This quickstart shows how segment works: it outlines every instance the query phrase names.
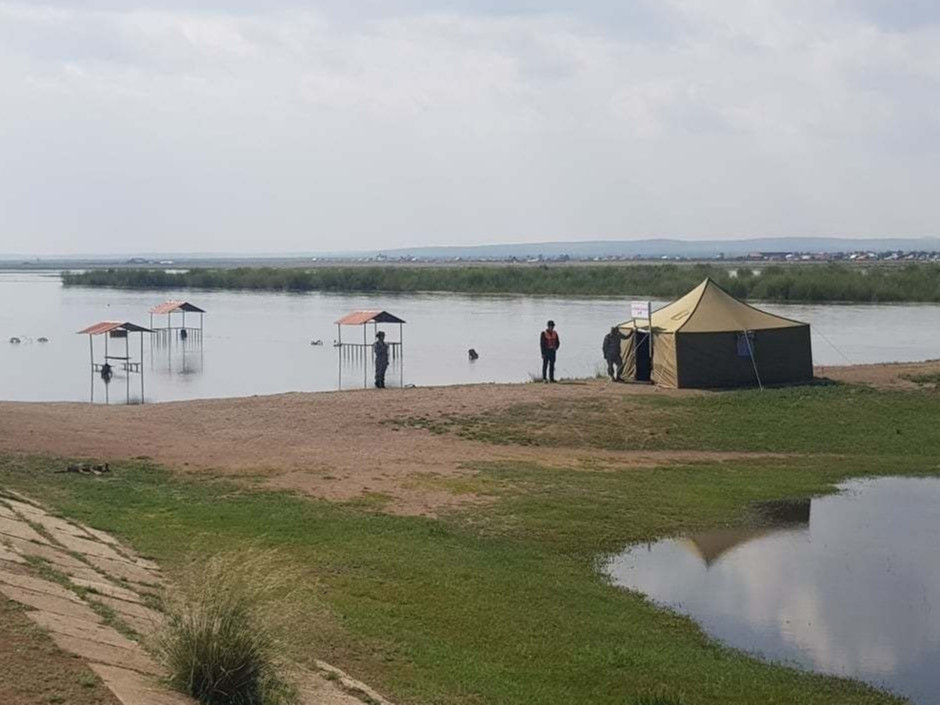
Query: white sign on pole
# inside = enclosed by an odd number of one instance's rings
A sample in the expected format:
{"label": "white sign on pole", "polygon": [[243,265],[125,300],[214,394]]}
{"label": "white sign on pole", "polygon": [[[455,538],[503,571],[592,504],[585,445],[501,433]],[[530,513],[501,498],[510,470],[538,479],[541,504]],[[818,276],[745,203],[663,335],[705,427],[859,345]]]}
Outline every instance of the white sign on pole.
{"label": "white sign on pole", "polygon": [[635,301],[631,303],[631,318],[638,319],[649,320],[651,313],[651,302],[647,301],[639,302]]}

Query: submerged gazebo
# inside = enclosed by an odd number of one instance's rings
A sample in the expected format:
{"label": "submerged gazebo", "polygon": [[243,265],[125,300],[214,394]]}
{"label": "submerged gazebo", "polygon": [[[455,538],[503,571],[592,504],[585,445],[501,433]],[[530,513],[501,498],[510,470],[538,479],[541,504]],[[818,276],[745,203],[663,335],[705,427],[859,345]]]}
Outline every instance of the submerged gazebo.
{"label": "submerged gazebo", "polygon": [[[161,337],[168,339],[172,336],[174,331],[180,331],[179,337],[185,339],[192,335],[201,340],[203,332],[204,316],[205,310],[189,302],[176,300],[169,300],[150,309],[150,328]],[[198,327],[186,325],[186,312],[193,314],[199,313]],[[166,315],[166,326],[154,326],[154,315]],[[174,326],[173,314],[180,313],[179,324]]]}
{"label": "submerged gazebo", "polygon": [[[373,340],[381,324],[398,324],[399,336],[397,341],[386,341],[389,347],[389,353],[392,358],[400,357],[402,353],[403,335],[403,326],[406,321],[384,310],[359,310],[348,314],[335,322],[338,336],[334,346],[340,348],[340,352],[347,351],[352,353],[365,352],[371,349],[371,344],[368,334],[368,326],[372,325]],[[362,330],[362,342],[343,342],[342,331],[344,326],[360,326]]]}
{"label": "submerged gazebo", "polygon": [[[151,329],[130,322],[110,321],[102,321],[79,331],[78,334],[85,334],[89,336],[89,343],[91,371],[101,373],[106,382],[110,381],[110,372],[116,366],[125,371],[127,375],[128,399],[129,397],[129,381],[131,373],[136,373],[140,375],[141,388],[141,402],[143,402],[144,384],[142,361],[144,353],[143,337],[145,333],[153,333]],[[129,340],[132,333],[138,333],[140,337],[140,358],[136,360],[132,359]],[[94,337],[104,335],[104,356],[101,362],[95,362]],[[109,339],[124,340],[123,354],[112,353],[109,348]]]}

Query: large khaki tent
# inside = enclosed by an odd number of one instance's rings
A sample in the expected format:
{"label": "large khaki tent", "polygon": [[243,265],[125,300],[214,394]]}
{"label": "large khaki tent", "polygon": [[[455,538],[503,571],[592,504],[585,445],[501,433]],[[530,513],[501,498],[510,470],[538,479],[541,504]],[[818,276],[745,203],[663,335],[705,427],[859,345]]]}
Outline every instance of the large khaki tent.
{"label": "large khaki tent", "polygon": [[650,380],[662,386],[676,388],[714,388],[789,383],[811,380],[813,373],[809,325],[764,312],[734,298],[709,278],[686,295],[651,314],[652,321],[637,318],[621,324],[623,375],[625,379]]}

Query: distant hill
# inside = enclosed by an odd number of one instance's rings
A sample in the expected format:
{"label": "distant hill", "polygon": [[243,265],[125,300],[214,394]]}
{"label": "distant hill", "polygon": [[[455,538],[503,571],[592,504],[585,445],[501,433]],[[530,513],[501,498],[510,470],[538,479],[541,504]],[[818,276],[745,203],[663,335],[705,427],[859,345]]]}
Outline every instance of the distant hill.
{"label": "distant hill", "polygon": [[755,252],[789,252],[920,251],[940,251],[940,238],[892,238],[862,239],[781,237],[740,240],[720,240],[698,241],[671,239],[656,239],[616,241],[557,242],[499,245],[403,248],[389,250],[352,253],[361,256],[384,254],[389,257],[446,258],[462,257],[466,259],[552,257],[568,255],[574,258],[597,257],[672,257],[711,258],[723,254],[727,257],[746,255]]}
{"label": "distant hill", "polygon": [[240,263],[286,266],[314,257],[328,259],[350,259],[373,258],[381,254],[391,259],[405,258],[434,259],[526,259],[540,257],[553,258],[567,255],[576,259],[614,257],[658,258],[663,257],[714,258],[721,254],[733,258],[756,252],[796,252],[919,251],[940,252],[940,238],[878,238],[874,239],[781,237],[737,240],[708,240],[652,239],[613,241],[547,242],[522,244],[420,247],[336,252],[244,253],[159,253],[66,255],[38,257],[28,255],[0,254],[0,265],[61,267],[100,266],[110,263],[117,266],[145,266],[149,264],[170,264],[193,266],[236,266]]}

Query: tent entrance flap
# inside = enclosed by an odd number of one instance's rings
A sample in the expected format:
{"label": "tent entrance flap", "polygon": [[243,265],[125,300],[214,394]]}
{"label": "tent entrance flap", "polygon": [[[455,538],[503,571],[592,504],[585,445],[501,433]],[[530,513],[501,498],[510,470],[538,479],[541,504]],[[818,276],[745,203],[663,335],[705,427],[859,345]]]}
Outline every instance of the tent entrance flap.
{"label": "tent entrance flap", "polygon": [[638,331],[633,337],[634,341],[635,371],[635,381],[649,382],[651,379],[651,364],[650,351],[651,333],[643,331]]}

